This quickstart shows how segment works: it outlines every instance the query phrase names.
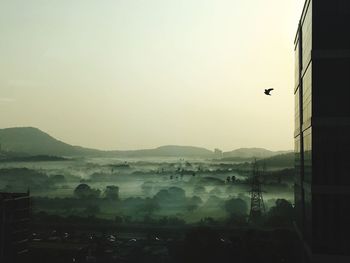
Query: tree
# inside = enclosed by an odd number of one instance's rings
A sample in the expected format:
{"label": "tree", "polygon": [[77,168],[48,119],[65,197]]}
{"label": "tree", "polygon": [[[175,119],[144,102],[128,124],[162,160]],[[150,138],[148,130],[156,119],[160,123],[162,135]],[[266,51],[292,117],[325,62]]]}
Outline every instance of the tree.
{"label": "tree", "polygon": [[191,212],[198,208],[201,203],[202,205],[202,201],[201,198],[197,196],[194,196],[188,199],[187,207],[187,210]]}
{"label": "tree", "polygon": [[75,189],[74,191],[74,195],[78,198],[98,198],[100,195],[100,190],[96,189],[92,189],[89,185],[85,184],[79,184]]}
{"label": "tree", "polygon": [[294,214],[294,209],[291,203],[288,201],[284,199],[277,199],[275,204],[277,204],[275,206],[271,207],[271,208],[268,213],[267,218],[267,223],[268,225],[279,226],[291,224],[293,220]]}
{"label": "tree", "polygon": [[194,187],[193,192],[194,195],[202,195],[206,194],[206,191],[204,186],[198,185]]}
{"label": "tree", "polygon": [[177,210],[185,208],[184,206],[186,203],[186,199],[185,192],[182,188],[176,187],[171,187],[167,189],[168,190],[164,189],[160,190],[154,197],[154,198],[160,206],[161,209],[173,209]]}
{"label": "tree", "polygon": [[201,219],[200,222],[201,225],[213,225],[217,223],[217,222],[214,218],[210,217],[205,217]]}
{"label": "tree", "polygon": [[182,188],[176,187],[170,187],[168,190],[169,193],[171,197],[172,198],[176,200],[181,200],[185,199],[185,192]]}
{"label": "tree", "polygon": [[155,211],[160,209],[159,203],[158,203],[156,199],[146,198],[142,207],[140,207],[140,210],[144,211],[148,216],[151,216]]}
{"label": "tree", "polygon": [[106,188],[104,192],[104,194],[107,199],[114,200],[118,200],[119,198],[119,188],[118,186],[110,185],[108,186],[106,186]]}
{"label": "tree", "polygon": [[87,206],[85,210],[85,213],[89,216],[94,216],[100,212],[100,207],[96,205],[91,205],[91,204]]}
{"label": "tree", "polygon": [[64,183],[66,181],[64,175],[60,175],[58,174],[56,175],[50,176],[49,179],[53,184],[57,184]]}
{"label": "tree", "polygon": [[239,198],[233,198],[231,199],[226,201],[224,206],[226,211],[230,214],[230,215],[227,221],[228,224],[239,225],[245,225],[246,223],[247,216],[248,210],[248,206],[246,202],[243,199]]}
{"label": "tree", "polygon": [[243,216],[247,215],[248,211],[248,207],[246,202],[240,198],[233,198],[228,200],[227,200],[224,205],[225,210],[232,216],[232,215],[239,216]]}
{"label": "tree", "polygon": [[154,197],[156,200],[163,201],[161,200],[166,200],[170,199],[170,195],[168,191],[165,189],[161,189],[163,190],[158,191]]}
{"label": "tree", "polygon": [[144,182],[141,186],[141,188],[145,195],[150,195],[154,186],[154,182],[150,181],[148,181]]}

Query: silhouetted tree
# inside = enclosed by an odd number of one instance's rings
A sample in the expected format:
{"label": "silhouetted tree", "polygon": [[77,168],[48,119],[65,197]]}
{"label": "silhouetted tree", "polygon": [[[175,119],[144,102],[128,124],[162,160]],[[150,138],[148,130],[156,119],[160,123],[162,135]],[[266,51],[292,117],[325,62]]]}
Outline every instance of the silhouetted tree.
{"label": "silhouetted tree", "polygon": [[89,205],[88,205],[85,210],[85,213],[89,216],[94,216],[100,212],[100,207],[96,205],[91,205],[93,204]]}
{"label": "silhouetted tree", "polygon": [[245,216],[248,212],[248,206],[246,202],[240,198],[234,198],[227,200],[224,205],[225,210],[231,215]]}
{"label": "silhouetted tree", "polygon": [[100,190],[96,189],[92,189],[89,185],[85,184],[80,184],[75,188],[74,193],[74,195],[79,198],[98,198],[100,195]]}
{"label": "silhouetted tree", "polygon": [[231,178],[231,182],[234,183],[236,180],[236,176],[233,175]]}
{"label": "silhouetted tree", "polygon": [[104,192],[104,194],[107,199],[114,200],[118,200],[119,198],[119,188],[118,186],[110,185],[111,186],[106,186],[106,188]]}
{"label": "silhouetted tree", "polygon": [[159,203],[158,203],[156,199],[146,198],[142,207],[140,207],[140,210],[144,212],[149,216],[151,216],[155,211],[160,209]]}
{"label": "silhouetted tree", "polygon": [[267,220],[266,224],[268,225],[279,226],[291,224],[293,220],[294,216],[294,209],[291,203],[288,201],[284,199],[277,199],[275,204],[277,204],[275,206],[271,207],[267,215]]}
{"label": "silhouetted tree", "polygon": [[193,192],[194,195],[202,195],[206,193],[205,187],[200,185],[198,185],[194,187]]}
{"label": "silhouetted tree", "polygon": [[187,210],[191,212],[198,208],[201,203],[202,205],[202,201],[201,198],[197,196],[192,196],[194,197],[189,198],[187,205]]}

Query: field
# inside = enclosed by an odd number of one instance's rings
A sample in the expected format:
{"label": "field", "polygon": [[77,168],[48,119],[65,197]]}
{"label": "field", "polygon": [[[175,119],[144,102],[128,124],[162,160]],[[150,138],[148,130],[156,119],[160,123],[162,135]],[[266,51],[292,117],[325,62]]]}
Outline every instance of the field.
{"label": "field", "polygon": [[[44,211],[50,214],[56,214],[64,216],[77,215],[93,215],[99,217],[113,219],[120,216],[124,220],[145,220],[146,217],[160,220],[166,217],[181,220],[187,223],[192,223],[208,219],[222,221],[229,217],[231,211],[224,205],[229,199],[242,200],[246,204],[241,209],[242,214],[248,214],[250,203],[250,189],[251,163],[220,162],[216,160],[196,159],[160,158],[119,159],[113,158],[75,158],[66,160],[27,162],[0,162],[0,190],[5,191],[25,191],[29,189],[34,199],[34,212]],[[287,170],[282,167],[267,167],[263,174],[265,178],[263,185],[263,192],[264,202],[267,210],[275,204],[275,199],[293,200],[293,183],[290,171],[285,176]],[[81,184],[87,184],[92,195],[87,198],[80,198],[74,190]],[[114,195],[110,199],[108,188],[114,185]]]}

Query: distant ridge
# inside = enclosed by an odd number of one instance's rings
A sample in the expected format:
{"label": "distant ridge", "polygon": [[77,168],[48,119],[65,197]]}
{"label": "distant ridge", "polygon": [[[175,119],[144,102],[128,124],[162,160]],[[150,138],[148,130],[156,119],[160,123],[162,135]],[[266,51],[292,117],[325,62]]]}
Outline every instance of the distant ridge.
{"label": "distant ridge", "polygon": [[2,150],[20,153],[24,154],[37,155],[71,156],[93,156],[114,157],[112,156],[121,157],[205,157],[209,158],[213,156],[213,152],[204,148],[189,146],[177,146],[173,145],[163,146],[154,149],[150,149],[127,151],[104,151],[77,146],[73,146],[58,140],[37,128],[31,127],[19,127],[17,128],[12,128],[0,129],[0,142]]}
{"label": "distant ridge", "polygon": [[268,158],[277,155],[287,153],[290,151],[272,151],[262,148],[240,148],[235,150],[223,153],[223,158],[243,158],[241,159],[248,158],[255,158],[259,159]]}
{"label": "distant ridge", "polygon": [[277,167],[294,168],[295,162],[295,153],[293,152],[288,152],[290,153],[285,153],[277,155],[257,161],[258,164],[266,165],[268,167]]}
{"label": "distant ridge", "polygon": [[0,129],[0,143],[3,150],[34,155],[50,155],[69,156],[80,155],[93,154],[96,150],[75,146],[70,145],[58,140],[54,138],[48,134],[36,128],[30,127],[21,127],[17,128],[12,128]]}
{"label": "distant ridge", "polygon": [[121,155],[127,157],[203,157],[210,158],[214,156],[214,152],[204,148],[191,146],[184,146],[170,145],[166,145],[168,146],[163,146],[152,149],[137,150],[129,151],[111,151],[116,155]]}
{"label": "distant ridge", "polygon": [[[186,157],[217,158],[213,151],[201,147],[169,145],[159,147],[154,149],[150,149],[123,151],[105,151],[70,145],[54,138],[53,137],[37,128],[31,127],[19,127],[15,128],[10,128],[0,129],[0,143],[3,151],[8,151],[26,154],[27,155],[40,155],[63,156],[85,156],[116,157]],[[239,157],[248,158],[252,157],[261,158],[265,158],[273,156],[284,152],[275,152],[260,148],[243,148],[232,151],[223,153],[223,157]]]}

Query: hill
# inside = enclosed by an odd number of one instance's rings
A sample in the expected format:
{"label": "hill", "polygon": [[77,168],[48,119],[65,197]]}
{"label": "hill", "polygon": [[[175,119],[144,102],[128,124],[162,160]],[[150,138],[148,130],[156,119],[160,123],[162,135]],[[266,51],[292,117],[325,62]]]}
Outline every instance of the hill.
{"label": "hill", "polygon": [[267,158],[257,161],[259,163],[266,163],[264,164],[268,167],[276,167],[293,168],[295,163],[295,153],[293,152],[288,152],[290,153],[281,154],[271,157]]}
{"label": "hill", "polygon": [[8,152],[21,153],[17,155],[38,155],[61,156],[90,156],[113,157],[206,157],[210,158],[213,154],[213,152],[204,148],[188,146],[174,146],[176,145],[163,146],[153,149],[138,150],[130,151],[104,151],[77,146],[73,146],[58,140],[46,133],[36,128],[30,127],[21,127],[19,128],[12,128],[0,129],[0,142],[2,149]]}
{"label": "hill", "polygon": [[[44,155],[51,156],[81,156],[116,157],[164,157],[193,158],[199,157],[204,158],[215,158],[214,152],[204,148],[199,147],[170,145],[160,147],[152,149],[134,150],[130,151],[104,151],[76,146],[70,145],[54,138],[48,134],[36,128],[30,127],[21,127],[17,128],[12,128],[0,129],[0,142],[2,150],[8,152],[17,153],[17,155],[34,156],[40,156]],[[261,159],[271,157],[283,152],[275,152],[260,148],[242,148],[232,151],[223,153],[224,159],[221,160],[232,160],[236,159],[245,160],[255,158]],[[1,156],[1,148],[0,150],[0,158]]]}
{"label": "hill", "polygon": [[93,155],[98,153],[99,151],[94,150],[70,145],[60,141],[52,137],[46,133],[36,128],[30,127],[21,127],[19,128],[12,128],[0,129],[0,143],[3,150],[14,152],[27,154],[34,155],[55,155],[63,156],[86,155]]}
{"label": "hill", "polygon": [[223,160],[250,160],[254,158],[261,159],[268,158],[277,155],[289,152],[287,151],[272,151],[262,148],[240,148],[235,150],[223,153]]}
{"label": "hill", "polygon": [[149,149],[129,151],[113,151],[115,156],[132,157],[193,157],[197,157],[210,158],[214,156],[213,152],[207,149],[199,147],[189,146],[183,146],[169,145],[167,146],[163,146],[153,149]]}

